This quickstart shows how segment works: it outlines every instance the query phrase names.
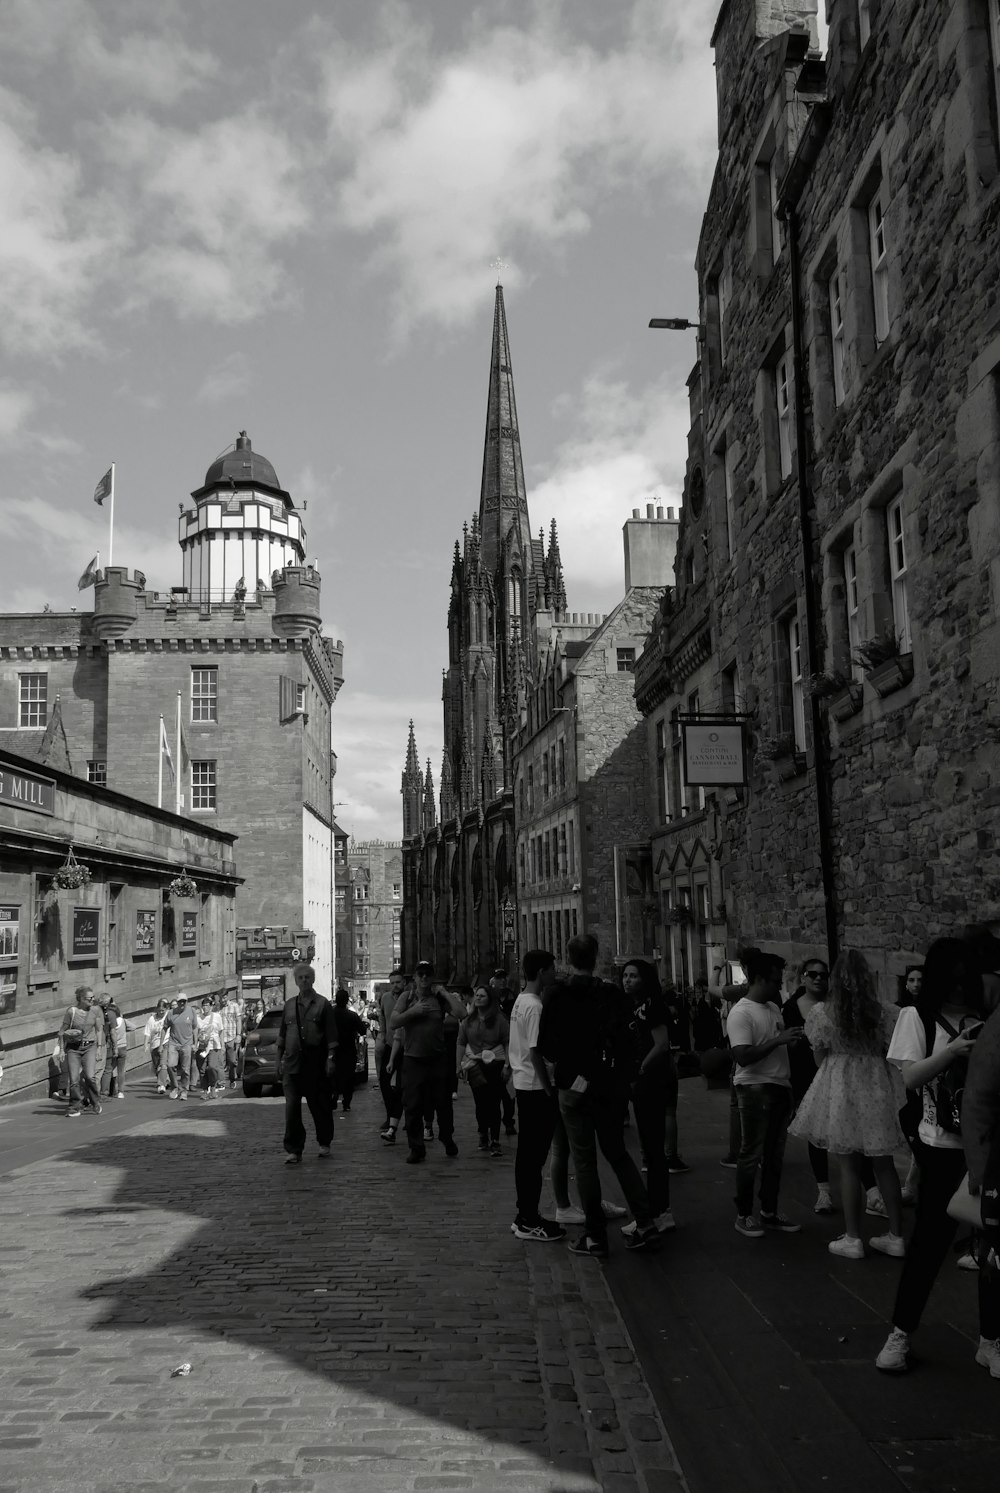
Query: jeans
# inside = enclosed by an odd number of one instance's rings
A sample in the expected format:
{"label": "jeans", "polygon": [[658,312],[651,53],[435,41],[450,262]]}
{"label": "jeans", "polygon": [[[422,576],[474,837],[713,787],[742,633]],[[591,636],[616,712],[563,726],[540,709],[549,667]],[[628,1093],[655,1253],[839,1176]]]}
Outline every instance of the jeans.
{"label": "jeans", "polygon": [[515,1089],[518,1124],[518,1136],[515,1160],[515,1177],[517,1218],[524,1223],[533,1224],[538,1222],[543,1168],[551,1146],[558,1116],[558,1100],[543,1090],[523,1090]]}
{"label": "jeans", "polygon": [[597,1097],[588,1092],[580,1094],[570,1089],[559,1089],[559,1106],[575,1167],[577,1185],[586,1219],[586,1234],[598,1244],[606,1244],[607,1235],[597,1163],[598,1146],[615,1173],[640,1230],[648,1227],[652,1220],[649,1199],[639,1171],[625,1147],[624,1124],[627,1105],[627,1092]]}
{"label": "jeans", "polygon": [[150,1049],[150,1059],[154,1077],[159,1088],[163,1086],[166,1076],[166,1047],[155,1047]]}
{"label": "jeans", "polygon": [[501,1065],[496,1063],[482,1066],[485,1082],[475,1083],[470,1079],[469,1086],[473,1096],[477,1125],[480,1138],[494,1143],[499,1140],[501,1120],[501,1096],[505,1089]]}
{"label": "jeans", "polygon": [[239,1042],[225,1042],[225,1063],[228,1076],[228,1080],[231,1085],[236,1083],[239,1070]]}
{"label": "jeans", "polygon": [[108,1090],[109,1098],[119,1092],[124,1092],[124,1079],[127,1057],[127,1049],[118,1049],[113,1055],[109,1055],[109,1061],[105,1073],[110,1075]]}
{"label": "jeans", "polygon": [[[82,1097],[87,1098],[94,1107],[99,1106],[100,1096],[99,1087],[96,1077],[96,1048],[92,1045],[81,1049],[66,1049],[65,1053],[69,1084],[70,1104],[71,1108],[78,1107]],[[81,1097],[81,1084],[84,1093]]]}
{"label": "jeans", "polygon": [[759,1195],[762,1210],[767,1213],[776,1213],[786,1138],[791,1111],[791,1094],[789,1089],[780,1084],[763,1083],[736,1085],[741,1131],[741,1140],[736,1172],[736,1207],[740,1217],[753,1214],[755,1185],[758,1167],[761,1173]]}
{"label": "jeans", "polygon": [[557,1209],[571,1207],[568,1188],[569,1178],[569,1143],[556,1097],[556,1107],[552,1140],[550,1151],[550,1182]]}
{"label": "jeans", "polygon": [[[668,1164],[665,1151],[667,1110],[671,1095],[671,1086],[664,1081],[664,1074],[640,1075],[633,1084],[632,1099],[639,1139],[647,1169],[646,1184],[651,1212],[656,1217],[670,1207],[670,1186]],[[672,1085],[674,1106],[676,1106],[677,1084]]]}
{"label": "jeans", "polygon": [[[947,1213],[947,1205],[966,1172],[964,1152],[960,1149],[929,1147],[917,1137],[914,1152],[920,1168],[920,1183],[917,1200],[915,1223],[900,1276],[892,1319],[894,1325],[909,1333],[918,1326],[935,1280],[959,1226]],[[979,1324],[981,1335],[992,1340],[1000,1339],[1000,1273],[993,1267],[981,1266],[978,1274]]]}
{"label": "jeans", "polygon": [[219,1079],[219,1073],[218,1069],[219,1057],[217,1049],[210,1049],[204,1055],[196,1053],[195,1058],[199,1080],[199,1086],[205,1091],[218,1085]]}
{"label": "jeans", "polygon": [[402,1063],[402,1091],[405,1126],[410,1148],[421,1155],[426,1152],[423,1134],[426,1115],[437,1111],[439,1140],[449,1143],[453,1138],[453,1113],[452,1090],[448,1087],[447,1056],[443,1054],[438,1057],[420,1058],[404,1056]]}
{"label": "jeans", "polygon": [[386,1115],[386,1122],[398,1121],[402,1112],[401,1076],[398,1070],[390,1075],[386,1069],[391,1055],[391,1044],[386,1043],[380,1050],[378,1057],[378,1080]]}
{"label": "jeans", "polygon": [[192,1046],[179,1046],[169,1041],[167,1048],[167,1068],[171,1089],[182,1092],[190,1091],[192,1050]]}
{"label": "jeans", "polygon": [[328,1148],[332,1143],[334,1132],[333,1101],[330,1081],[325,1072],[325,1055],[319,1063],[309,1063],[296,1073],[283,1073],[282,1084],[285,1102],[285,1126],[283,1142],[284,1150],[289,1154],[301,1156],[306,1140],[306,1132],[302,1117],[302,1102],[304,1098],[314,1123],[317,1143],[320,1148]]}
{"label": "jeans", "polygon": [[502,1118],[505,1129],[508,1132],[515,1128],[515,1097],[508,1085],[504,1084],[501,1089],[501,1100]]}

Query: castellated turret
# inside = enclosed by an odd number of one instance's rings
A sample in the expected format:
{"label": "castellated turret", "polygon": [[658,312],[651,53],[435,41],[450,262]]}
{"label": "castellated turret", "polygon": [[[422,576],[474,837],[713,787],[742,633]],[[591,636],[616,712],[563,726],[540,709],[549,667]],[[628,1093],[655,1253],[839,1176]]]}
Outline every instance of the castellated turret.
{"label": "castellated turret", "polygon": [[140,593],[144,592],[146,579],[142,572],[134,571],[131,575],[126,567],[111,566],[99,574],[95,586],[94,627],[98,636],[103,640],[119,637],[127,633],[137,620]]}
{"label": "castellated turret", "polygon": [[302,637],[321,629],[320,592],[321,585],[319,571],[311,565],[290,566],[272,576],[272,587],[275,597],[273,624],[275,632],[284,637]]}

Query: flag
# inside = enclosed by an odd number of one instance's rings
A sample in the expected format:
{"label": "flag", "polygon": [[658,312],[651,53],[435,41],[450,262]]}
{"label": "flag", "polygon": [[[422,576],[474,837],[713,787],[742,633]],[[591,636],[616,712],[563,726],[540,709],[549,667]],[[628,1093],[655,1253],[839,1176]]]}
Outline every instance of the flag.
{"label": "flag", "polygon": [[94,500],[97,505],[102,505],[106,497],[111,496],[113,489],[113,468],[109,468],[96,487],[94,493]]}
{"label": "flag", "polygon": [[160,746],[161,760],[165,757],[173,779],[175,775],[175,769],[163,717],[161,715],[160,720]]}
{"label": "flag", "polygon": [[96,583],[99,556],[95,555],[93,559],[88,565],[85,571],[78,581],[78,590],[83,591]]}

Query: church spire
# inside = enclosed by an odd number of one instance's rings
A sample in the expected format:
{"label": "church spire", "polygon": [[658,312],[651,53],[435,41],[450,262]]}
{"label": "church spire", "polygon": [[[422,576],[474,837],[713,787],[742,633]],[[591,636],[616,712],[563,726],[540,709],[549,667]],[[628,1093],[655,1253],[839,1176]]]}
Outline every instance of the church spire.
{"label": "church spire", "polygon": [[495,572],[506,537],[512,524],[518,526],[526,554],[530,549],[530,531],[510,353],[502,286],[497,284],[496,294],[479,520],[483,563],[490,573]]}
{"label": "church spire", "polygon": [[423,828],[427,830],[435,827],[437,821],[435,796],[430,758],[426,762],[426,769],[423,780]]}
{"label": "church spire", "polygon": [[402,774],[401,791],[403,802],[403,839],[419,834],[421,827],[423,780],[419,765],[412,718],[409,724],[409,735],[405,766]]}

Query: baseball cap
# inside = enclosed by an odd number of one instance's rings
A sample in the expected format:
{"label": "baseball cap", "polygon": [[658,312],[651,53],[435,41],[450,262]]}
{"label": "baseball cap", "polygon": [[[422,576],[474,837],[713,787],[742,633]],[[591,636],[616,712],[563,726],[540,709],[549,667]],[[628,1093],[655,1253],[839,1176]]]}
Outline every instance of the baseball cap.
{"label": "baseball cap", "polygon": [[432,976],[434,972],[433,965],[428,961],[421,961],[416,965],[415,974],[419,975]]}

